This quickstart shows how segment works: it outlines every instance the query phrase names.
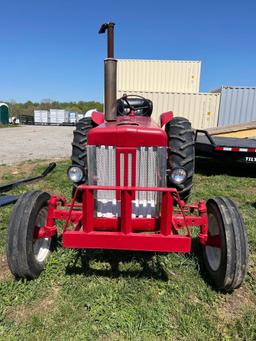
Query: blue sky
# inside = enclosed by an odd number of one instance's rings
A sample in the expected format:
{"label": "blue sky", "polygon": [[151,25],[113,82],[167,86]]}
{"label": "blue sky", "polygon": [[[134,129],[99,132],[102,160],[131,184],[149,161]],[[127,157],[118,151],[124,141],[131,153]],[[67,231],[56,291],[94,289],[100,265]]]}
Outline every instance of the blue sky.
{"label": "blue sky", "polygon": [[97,34],[100,24],[106,21],[116,21],[116,58],[157,59],[202,60],[200,91],[207,91],[222,85],[241,85],[256,86],[256,1],[218,1],[166,1],[161,0],[155,1],[117,1],[55,0],[34,1],[22,0],[1,0],[0,13],[0,99],[22,101],[30,100],[38,101],[48,98],[61,101],[96,100],[102,101],[103,93],[103,59],[106,53],[106,41],[104,37]]}

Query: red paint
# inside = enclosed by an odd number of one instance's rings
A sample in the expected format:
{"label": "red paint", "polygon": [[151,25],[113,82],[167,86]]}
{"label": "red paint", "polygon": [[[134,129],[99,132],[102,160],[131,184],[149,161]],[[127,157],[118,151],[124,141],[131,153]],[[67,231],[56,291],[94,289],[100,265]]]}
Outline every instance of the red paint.
{"label": "red paint", "polygon": [[[131,185],[135,187],[136,185],[136,148],[128,148],[126,147],[122,148],[118,147],[117,149],[116,147],[116,186],[120,186],[121,184],[121,154],[123,157],[124,163],[124,167],[123,172],[124,170],[123,179],[123,184],[124,186],[128,186],[129,180],[129,176],[131,177],[130,181]],[[129,174],[129,169],[128,165],[129,159],[129,154],[131,157],[132,163],[131,168],[132,174]],[[116,199],[120,201],[120,191],[116,191]],[[136,199],[133,195],[132,200]],[[134,191],[133,194],[135,195]]]}
{"label": "red paint", "polygon": [[[56,219],[64,220],[65,224],[62,235],[63,239],[63,246],[70,248],[98,248],[151,251],[170,252],[189,252],[191,245],[190,227],[199,227],[200,231],[199,236],[199,241],[203,244],[207,241],[208,235],[208,222],[205,201],[193,204],[186,204],[180,200],[176,189],[172,188],[147,188],[122,186],[91,186],[81,185],[77,189],[71,204],[66,202],[61,198],[53,195],[49,202],[52,206],[47,221],[51,224],[42,228],[39,232],[38,238],[51,237],[55,227]],[[132,218],[132,199],[135,195],[135,191],[145,191],[162,192],[163,197],[160,217],[144,218]],[[121,192],[121,217],[117,218],[98,218],[94,216],[94,195],[97,190],[113,190]],[[75,199],[79,191],[82,191],[83,204],[82,207],[75,204]],[[185,228],[188,230],[187,235],[178,233]],[[173,200],[178,204],[173,211]],[[196,215],[191,215],[192,209]]]}
{"label": "red paint", "polygon": [[[137,231],[143,232],[150,231],[159,231],[160,218],[138,218],[136,217],[131,220],[132,231],[136,232]],[[118,231],[119,229],[120,223],[120,219],[115,217],[111,218],[94,218],[94,230],[97,231],[107,231],[105,230],[114,231]]]}
{"label": "red paint", "polygon": [[208,237],[208,224],[207,207],[205,201],[203,201],[203,200],[199,202],[198,207],[198,211],[201,219],[200,228],[200,232],[198,236],[199,242],[200,244],[205,245],[207,241]]}
{"label": "red paint", "polygon": [[172,215],[173,203],[173,199],[170,192],[164,192],[162,195],[162,203],[161,212],[160,229],[161,235],[162,233],[165,237],[166,236],[171,234],[172,222]]}
{"label": "red paint", "polygon": [[94,111],[91,116],[92,121],[97,125],[99,125],[103,123],[104,121],[104,117],[105,117],[104,113],[99,112],[95,111]]}
{"label": "red paint", "polygon": [[88,190],[83,192],[83,198],[82,196],[83,204],[83,230],[88,233],[92,231],[93,231],[94,225],[94,195],[93,190]]}
{"label": "red paint", "polygon": [[[256,149],[253,148],[233,147],[217,146],[213,149],[216,151],[233,152],[245,152],[252,153],[256,152]],[[231,150],[225,150],[225,148],[229,148]]]}
{"label": "red paint", "polygon": [[46,227],[41,227],[36,230],[35,231],[34,235],[34,239],[37,239],[50,238],[56,235],[57,231],[56,226],[48,227],[50,226],[44,226]]}
{"label": "red paint", "polygon": [[131,233],[132,231],[132,192],[130,191],[122,191],[121,194],[121,233],[122,231],[125,235]]}
{"label": "red paint", "polygon": [[188,236],[176,235],[164,236],[160,234],[144,234],[136,233],[124,234],[120,232],[97,232],[87,233],[75,231],[68,231],[63,234],[63,246],[66,248],[102,248],[106,249],[129,250],[151,251],[166,252],[190,252],[191,246],[191,238],[187,237]]}
{"label": "red paint", "polygon": [[162,113],[160,117],[161,127],[162,127],[173,119],[173,112],[169,111],[169,112]]}
{"label": "red paint", "polygon": [[165,132],[155,123],[148,117],[136,116],[124,116],[120,117],[117,117],[117,120],[113,122],[105,122],[97,127],[89,131],[88,136],[88,145],[109,145],[119,147],[126,147],[149,146],[167,146],[167,137]]}
{"label": "red paint", "polygon": [[50,237],[49,238],[57,234],[57,229],[55,225],[55,221],[54,214],[58,204],[59,200],[61,200],[62,199],[55,195],[53,195],[48,201],[48,212],[46,224],[44,227],[37,228],[39,227],[35,226],[34,234],[33,238],[35,239],[42,238]]}

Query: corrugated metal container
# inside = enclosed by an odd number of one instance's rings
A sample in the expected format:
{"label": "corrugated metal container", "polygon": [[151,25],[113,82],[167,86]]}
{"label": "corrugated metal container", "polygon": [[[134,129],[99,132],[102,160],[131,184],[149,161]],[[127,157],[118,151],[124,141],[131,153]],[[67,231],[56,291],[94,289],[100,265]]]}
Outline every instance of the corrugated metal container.
{"label": "corrugated metal container", "polygon": [[69,115],[69,122],[72,123],[76,123],[77,121],[77,113],[75,112],[70,112]]}
{"label": "corrugated metal container", "polygon": [[41,115],[39,110],[34,110],[34,122],[37,123],[41,123]]}
{"label": "corrugated metal container", "polygon": [[[126,95],[136,94],[152,100],[153,104],[153,112],[152,117],[158,124],[161,113],[168,111],[172,111],[175,117],[180,116],[189,119],[192,124],[193,128],[201,129],[205,129],[217,126],[218,113],[219,105],[220,94],[216,93],[178,93],[156,92],[143,92],[125,91]],[[118,92],[118,97],[122,96],[124,92]]]}
{"label": "corrugated metal container", "polygon": [[69,121],[69,116],[68,111],[67,111],[63,109],[50,109],[50,123],[53,124],[61,124]]}
{"label": "corrugated metal container", "polygon": [[195,93],[199,92],[200,75],[201,65],[201,61],[187,61],[165,60],[123,60],[119,59],[117,65],[117,87],[118,91],[122,91],[126,89],[130,91],[141,91],[164,92],[176,92]]}
{"label": "corrugated metal container", "polygon": [[41,123],[45,124],[49,123],[49,111],[47,110],[34,110],[34,122],[37,123]]}
{"label": "corrugated metal container", "polygon": [[223,126],[256,121],[256,87],[239,87],[225,86],[211,92],[216,93],[221,93],[220,101],[220,105],[218,123],[219,127]]}

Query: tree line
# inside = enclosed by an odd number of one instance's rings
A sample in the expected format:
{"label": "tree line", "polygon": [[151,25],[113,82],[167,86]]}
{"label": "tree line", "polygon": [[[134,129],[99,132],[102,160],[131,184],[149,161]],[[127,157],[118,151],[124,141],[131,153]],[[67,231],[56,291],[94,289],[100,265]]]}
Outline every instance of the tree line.
{"label": "tree line", "polygon": [[40,102],[36,102],[28,101],[24,103],[17,103],[14,101],[6,102],[9,106],[9,116],[13,116],[18,117],[23,115],[34,116],[34,110],[39,110],[60,109],[65,109],[71,112],[85,113],[87,111],[91,109],[95,109],[95,108],[99,111],[103,111],[103,104],[99,102],[93,101],[63,102],[49,100],[47,99]]}

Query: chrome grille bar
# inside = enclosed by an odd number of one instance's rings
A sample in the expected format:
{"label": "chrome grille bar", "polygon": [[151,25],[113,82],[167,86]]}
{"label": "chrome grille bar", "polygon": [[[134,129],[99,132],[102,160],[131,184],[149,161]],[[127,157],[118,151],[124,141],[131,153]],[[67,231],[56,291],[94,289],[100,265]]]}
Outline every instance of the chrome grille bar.
{"label": "chrome grille bar", "polygon": [[[166,187],[166,168],[167,164],[166,159],[167,155],[167,151],[166,147],[138,147],[136,151],[136,187]],[[88,184],[107,186],[117,186],[116,180],[117,176],[116,171],[116,159],[117,155],[115,147],[111,146],[87,146],[88,164]],[[133,203],[133,216],[144,217],[149,217],[158,215],[160,198],[158,192],[144,192],[140,191],[136,193],[136,197]],[[97,216],[111,217],[120,215],[120,203],[116,198],[116,191],[107,191],[101,190],[97,192],[96,206]],[[124,154],[120,151],[120,186],[124,186],[125,166]],[[127,172],[128,182],[128,186],[132,186],[132,153],[128,153],[128,168]]]}

